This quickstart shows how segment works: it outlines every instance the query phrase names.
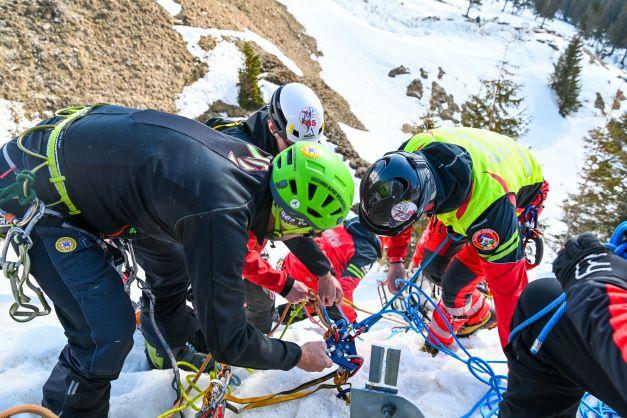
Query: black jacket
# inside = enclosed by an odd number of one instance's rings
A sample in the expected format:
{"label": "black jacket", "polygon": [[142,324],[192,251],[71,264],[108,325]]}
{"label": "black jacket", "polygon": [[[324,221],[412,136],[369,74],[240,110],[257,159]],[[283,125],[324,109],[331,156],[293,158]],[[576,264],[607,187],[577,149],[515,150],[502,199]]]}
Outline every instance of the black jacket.
{"label": "black jacket", "polygon": [[[260,110],[252,114],[247,120],[241,121],[237,121],[221,118],[212,118],[205,122],[206,125],[220,132],[247,142],[254,145],[272,156],[276,156],[279,152],[277,146],[275,138],[270,132],[267,126],[267,121],[269,117],[266,106]],[[332,267],[326,256],[321,251],[312,238],[303,237],[301,238],[294,238],[284,242],[284,243],[297,257],[307,268],[311,272],[317,276],[322,276],[331,271]],[[283,291],[282,294],[286,294],[291,288],[293,284],[293,278],[289,278]],[[342,272],[334,272],[338,275]]]}
{"label": "black jacket", "polygon": [[[162,241],[180,243],[183,247],[199,320],[211,352],[218,361],[237,366],[265,369],[291,369],[300,360],[301,350],[296,344],[268,338],[254,327],[247,325],[244,312],[244,290],[241,275],[247,248],[248,230],[263,239],[271,205],[271,195],[269,190],[270,156],[255,159],[249,150],[250,145],[182,117],[150,110],[140,110],[105,104],[74,122],[61,133],[58,145],[58,161],[70,198],[82,212],[69,218],[84,227],[104,235],[147,236]],[[57,201],[59,197],[50,185],[48,171],[44,169],[38,172],[36,187],[39,195],[47,202]],[[25,141],[28,148],[44,153],[50,131],[33,133]],[[41,162],[20,152],[12,143],[9,152],[20,167],[30,168]],[[59,122],[54,118],[41,123]]]}

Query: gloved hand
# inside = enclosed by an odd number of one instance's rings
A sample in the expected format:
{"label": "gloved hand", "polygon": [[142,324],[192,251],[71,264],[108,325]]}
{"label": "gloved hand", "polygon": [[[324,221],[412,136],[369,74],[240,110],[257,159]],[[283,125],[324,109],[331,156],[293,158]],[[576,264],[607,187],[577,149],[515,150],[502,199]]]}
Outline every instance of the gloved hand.
{"label": "gloved hand", "polygon": [[565,290],[567,290],[579,280],[588,279],[596,277],[617,277],[623,279],[627,279],[627,262],[614,254],[603,246],[595,235],[591,233],[583,233],[568,240],[553,263],[553,271]]}

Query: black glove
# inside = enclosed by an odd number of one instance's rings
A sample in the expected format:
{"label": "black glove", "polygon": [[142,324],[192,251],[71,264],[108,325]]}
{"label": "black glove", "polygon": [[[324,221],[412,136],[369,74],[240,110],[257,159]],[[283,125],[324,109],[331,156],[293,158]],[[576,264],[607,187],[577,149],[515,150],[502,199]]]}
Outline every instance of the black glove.
{"label": "black glove", "polygon": [[603,246],[595,235],[591,233],[584,233],[569,239],[562,250],[558,253],[558,257],[553,261],[553,271],[565,290],[568,290],[577,280],[588,279],[596,277],[615,277],[623,279],[627,279],[627,261],[615,255],[609,250]]}

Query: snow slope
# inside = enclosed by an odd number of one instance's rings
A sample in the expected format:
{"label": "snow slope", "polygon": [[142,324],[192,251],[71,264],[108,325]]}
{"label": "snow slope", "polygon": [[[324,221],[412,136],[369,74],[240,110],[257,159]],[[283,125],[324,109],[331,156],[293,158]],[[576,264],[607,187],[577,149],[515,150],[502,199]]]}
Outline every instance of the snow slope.
{"label": "snow slope", "polygon": [[[353,112],[364,124],[369,131],[360,131],[344,126],[348,138],[365,159],[373,161],[387,151],[397,148],[409,136],[401,131],[402,124],[416,121],[428,108],[431,82],[435,80],[460,104],[470,95],[478,92],[480,78],[496,78],[499,62],[504,56],[516,69],[516,81],[521,84],[527,110],[532,120],[529,131],[521,142],[533,148],[552,187],[545,213],[555,231],[559,233],[560,204],[568,191],[573,191],[583,155],[582,139],[589,129],[601,125],[605,118],[593,106],[596,92],[600,92],[607,104],[619,88],[626,91],[627,83],[618,77],[626,73],[613,66],[590,61],[586,55],[583,60],[581,100],[584,104],[579,111],[565,119],[559,115],[554,95],[546,84],[559,53],[548,44],[553,44],[563,51],[575,29],[562,21],[547,22],[544,30],[536,30],[539,25],[529,13],[518,16],[500,13],[502,2],[485,2],[479,13],[473,8],[470,22],[462,17],[468,4],[467,0],[448,0],[444,2],[433,0],[319,0],[315,2],[300,0],[281,0],[305,28],[308,34],[315,37],[323,54],[319,59],[324,80],[347,99]],[[429,73],[429,79],[421,79],[426,89],[422,100],[404,95],[407,85],[415,78],[419,78],[420,67]],[[409,68],[412,74],[389,78],[387,72],[401,64]],[[436,76],[439,66],[447,73],[439,81]],[[482,24],[477,26],[474,20],[479,14]]]}

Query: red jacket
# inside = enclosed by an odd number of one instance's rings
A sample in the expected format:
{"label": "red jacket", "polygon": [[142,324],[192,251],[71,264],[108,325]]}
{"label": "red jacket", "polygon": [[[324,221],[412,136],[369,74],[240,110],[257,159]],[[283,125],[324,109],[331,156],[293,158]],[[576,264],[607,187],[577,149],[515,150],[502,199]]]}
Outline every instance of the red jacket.
{"label": "red jacket", "polygon": [[[322,236],[316,239],[316,243],[327,256],[331,263],[344,293],[344,297],[352,302],[354,290],[373,264],[381,255],[381,245],[377,236],[363,228],[356,218],[344,222],[344,224],[333,229],[323,232]],[[283,269],[292,277],[316,291],[318,287],[318,279],[292,254],[288,254],[283,263]],[[353,308],[345,305],[342,308],[348,320],[354,322],[357,318],[357,314]]]}

